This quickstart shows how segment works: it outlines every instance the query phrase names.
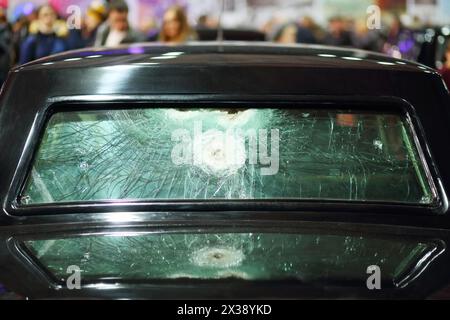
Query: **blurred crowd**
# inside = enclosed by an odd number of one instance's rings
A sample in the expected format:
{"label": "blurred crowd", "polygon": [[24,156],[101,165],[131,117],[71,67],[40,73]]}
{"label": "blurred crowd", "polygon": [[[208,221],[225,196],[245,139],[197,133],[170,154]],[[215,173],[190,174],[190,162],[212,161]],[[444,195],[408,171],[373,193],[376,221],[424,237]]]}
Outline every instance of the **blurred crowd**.
{"label": "blurred crowd", "polygon": [[322,28],[318,25],[310,17],[304,17],[297,23],[290,23],[278,28],[273,36],[273,41],[284,43],[298,43],[321,44],[334,46],[349,47],[372,51],[380,52],[396,58],[411,60],[417,60],[420,53],[422,41],[418,38],[424,37],[424,27],[416,17],[414,22],[411,26],[407,27],[401,21],[400,16],[392,14],[379,28],[369,29],[365,19],[358,20],[336,16],[329,19],[327,28]]}
{"label": "blurred crowd", "polygon": [[[81,17],[80,24],[72,26],[62,19],[51,5],[44,5],[21,16],[12,22],[8,22],[6,8],[0,8],[0,85],[4,80],[8,71],[12,66],[25,63],[39,58],[69,50],[87,47],[111,47],[123,44],[148,41],[158,41],[164,43],[182,43],[195,40],[205,40],[200,36],[201,30],[215,30],[219,20],[208,16],[201,16],[194,27],[190,25],[185,11],[182,7],[174,6],[166,11],[159,25],[151,19],[141,30],[136,30],[131,27],[128,17],[129,8],[125,0],[114,0],[104,1],[94,0]],[[413,21],[413,26],[405,27],[399,17],[393,15],[389,24],[384,24],[382,28],[369,30],[365,20],[359,21],[336,16],[329,19],[327,27],[322,27],[309,17],[302,17],[298,21],[287,23],[272,19],[262,26],[261,31],[267,41],[286,44],[292,43],[321,44],[356,48],[380,52],[399,58],[416,60],[420,50],[420,44],[417,40],[417,30],[421,29],[420,21]],[[443,57],[442,72],[450,85],[450,44]]]}
{"label": "blurred crowd", "polygon": [[157,30],[155,26],[151,25],[146,32],[135,30],[131,27],[128,18],[129,8],[125,0],[109,0],[106,4],[102,1],[93,1],[84,14],[79,26],[72,26],[65,20],[61,19],[55,9],[49,4],[43,5],[28,14],[22,16],[13,23],[8,22],[6,8],[0,8],[0,85],[4,81],[11,66],[23,64],[46,56],[70,50],[88,47],[112,47],[125,44],[148,41],[159,41],[165,43],[180,43],[197,39],[196,35],[189,24],[184,8],[173,6],[165,12],[161,28]]}

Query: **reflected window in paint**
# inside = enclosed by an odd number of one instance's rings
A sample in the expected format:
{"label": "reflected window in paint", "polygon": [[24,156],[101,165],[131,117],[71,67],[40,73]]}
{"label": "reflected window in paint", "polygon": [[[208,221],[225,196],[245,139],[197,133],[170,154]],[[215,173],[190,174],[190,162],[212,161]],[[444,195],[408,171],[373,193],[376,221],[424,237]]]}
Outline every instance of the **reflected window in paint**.
{"label": "reflected window in paint", "polygon": [[350,236],[308,233],[302,234],[257,233],[206,233],[196,234],[188,233],[166,234],[115,234],[104,236],[87,236],[71,238],[26,241],[25,245],[29,251],[56,279],[64,281],[67,276],[66,270],[69,265],[80,266],[83,281],[92,281],[103,279],[155,280],[164,279],[221,279],[232,278],[244,280],[296,280],[306,283],[335,281],[360,283],[364,287],[367,279],[366,268],[371,265],[378,265],[382,271],[382,280],[389,283],[401,281],[417,266],[426,264],[438,250],[438,244],[426,241],[408,240],[405,236],[401,239],[366,236]]}

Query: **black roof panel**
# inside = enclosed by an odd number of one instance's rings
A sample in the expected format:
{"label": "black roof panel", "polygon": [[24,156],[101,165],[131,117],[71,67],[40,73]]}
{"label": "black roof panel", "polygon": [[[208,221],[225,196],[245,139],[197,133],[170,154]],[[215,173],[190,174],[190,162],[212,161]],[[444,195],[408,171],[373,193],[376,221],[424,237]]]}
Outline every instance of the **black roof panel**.
{"label": "black roof panel", "polygon": [[225,42],[221,44],[214,42],[199,42],[178,46],[163,45],[156,43],[144,43],[112,48],[93,48],[71,51],[37,60],[16,68],[16,72],[22,70],[65,68],[96,68],[121,65],[138,67],[173,66],[229,66],[284,66],[314,68],[351,68],[376,70],[429,71],[434,70],[412,62],[396,59],[380,54],[361,50],[313,45],[293,45],[289,46],[266,43]]}

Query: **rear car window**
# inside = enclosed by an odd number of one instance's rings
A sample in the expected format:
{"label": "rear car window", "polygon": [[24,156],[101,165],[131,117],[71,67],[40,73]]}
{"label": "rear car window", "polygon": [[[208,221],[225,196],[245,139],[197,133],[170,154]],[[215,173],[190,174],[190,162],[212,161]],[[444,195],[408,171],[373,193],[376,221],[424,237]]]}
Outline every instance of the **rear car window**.
{"label": "rear car window", "polygon": [[273,199],[400,202],[410,204],[432,204],[436,199],[436,194],[417,146],[411,125],[404,115],[391,112],[371,112],[348,109],[301,109],[275,108],[249,109],[229,108],[225,109],[149,108],[59,112],[52,115],[47,124],[19,199],[21,205],[108,200],[203,200],[226,199],[234,200]]}
{"label": "rear car window", "polygon": [[366,283],[368,266],[378,266],[381,270],[382,280],[391,284],[399,282],[411,276],[411,272],[417,272],[428,263],[433,253],[438,251],[438,245],[431,242],[402,238],[384,238],[380,236],[363,236],[337,235],[322,233],[268,233],[262,232],[216,233],[137,233],[97,235],[57,238],[42,240],[28,240],[24,242],[26,249],[55,279],[64,281],[71,273],[69,267],[78,269],[83,281],[97,281],[103,279],[146,280],[164,280],[187,279],[213,280],[231,278],[243,280],[297,280],[305,283],[358,281],[362,286]]}

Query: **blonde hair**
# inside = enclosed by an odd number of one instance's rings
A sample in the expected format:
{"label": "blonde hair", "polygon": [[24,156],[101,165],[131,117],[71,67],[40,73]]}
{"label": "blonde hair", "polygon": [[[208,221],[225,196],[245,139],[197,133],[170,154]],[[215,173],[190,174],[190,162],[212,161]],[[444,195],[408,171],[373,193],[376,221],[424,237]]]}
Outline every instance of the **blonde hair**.
{"label": "blonde hair", "polygon": [[170,12],[174,12],[176,18],[180,24],[180,31],[178,35],[175,39],[169,39],[164,30],[164,21],[159,36],[159,41],[164,42],[171,42],[169,41],[178,42],[183,42],[188,40],[193,34],[193,32],[188,22],[188,19],[184,10],[181,6],[176,5],[171,7],[165,12],[164,16]]}
{"label": "blonde hair", "polygon": [[[43,9],[48,8],[52,10],[55,16],[55,19],[53,27],[53,31],[58,37],[62,37],[63,38],[68,36],[69,32],[66,22],[64,20],[58,19],[58,14],[56,10],[52,6],[48,4],[44,4],[38,8],[37,13],[39,14]],[[39,19],[38,19],[31,22],[28,28],[31,34],[35,34],[39,33]]]}

